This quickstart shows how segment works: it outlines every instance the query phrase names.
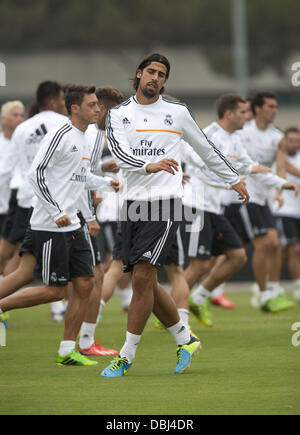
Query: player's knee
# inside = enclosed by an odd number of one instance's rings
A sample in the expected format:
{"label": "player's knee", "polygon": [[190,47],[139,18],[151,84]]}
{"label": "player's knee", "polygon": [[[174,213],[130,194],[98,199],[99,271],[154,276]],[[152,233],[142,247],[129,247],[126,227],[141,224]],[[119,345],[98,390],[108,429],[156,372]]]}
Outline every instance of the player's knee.
{"label": "player's knee", "polygon": [[292,256],[297,258],[300,257],[300,244],[296,244],[291,246],[288,252],[289,256]]}
{"label": "player's knee", "polygon": [[50,296],[51,302],[57,302],[63,300],[65,296],[66,287],[50,286],[48,289]]}
{"label": "player's knee", "polygon": [[147,263],[140,263],[135,266],[135,267],[133,271],[132,276],[133,291],[135,292],[142,293],[149,290],[149,287],[153,287],[153,281],[154,275],[153,270],[153,266]]}
{"label": "player's knee", "polygon": [[266,255],[268,255],[272,249],[272,241],[270,237],[268,236],[263,236],[265,237],[257,238],[257,240],[255,242],[255,249],[260,251],[261,252]]}
{"label": "player's knee", "polygon": [[235,251],[233,256],[234,262],[238,268],[241,268],[245,266],[247,262],[247,255],[245,250],[244,249],[240,249]]}

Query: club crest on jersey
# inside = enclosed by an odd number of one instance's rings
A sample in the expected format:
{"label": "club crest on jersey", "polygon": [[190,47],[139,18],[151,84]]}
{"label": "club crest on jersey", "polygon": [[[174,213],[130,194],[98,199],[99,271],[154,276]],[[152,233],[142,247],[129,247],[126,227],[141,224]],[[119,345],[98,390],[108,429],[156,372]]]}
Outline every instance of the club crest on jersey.
{"label": "club crest on jersey", "polygon": [[172,115],[166,115],[166,117],[164,121],[165,124],[169,126],[171,126],[173,124],[173,120]]}

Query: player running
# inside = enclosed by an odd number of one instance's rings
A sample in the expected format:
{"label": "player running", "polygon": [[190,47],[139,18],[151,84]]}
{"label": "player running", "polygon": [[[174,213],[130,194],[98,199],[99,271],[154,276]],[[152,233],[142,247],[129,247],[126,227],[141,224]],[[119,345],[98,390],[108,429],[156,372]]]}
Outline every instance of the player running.
{"label": "player running", "polygon": [[[91,251],[83,232],[77,214],[78,202],[82,196],[84,189],[93,190],[100,188],[107,188],[119,191],[119,182],[110,178],[100,178],[90,173],[89,166],[89,148],[86,138],[85,133],[89,124],[96,122],[99,115],[98,102],[95,92],[95,87],[75,87],[70,89],[66,97],[66,106],[71,119],[61,127],[48,134],[43,141],[38,153],[33,162],[30,172],[29,178],[37,199],[31,219],[32,239],[33,246],[27,248],[33,251],[42,275],[44,286],[25,289],[0,301],[0,315],[13,309],[29,307],[63,299],[69,279],[72,281],[73,287],[66,314],[64,336],[59,348],[56,361],[57,365],[93,365],[97,364],[75,350],[77,336],[85,315],[90,293],[93,286],[93,277]],[[83,216],[89,220],[89,216]]]}

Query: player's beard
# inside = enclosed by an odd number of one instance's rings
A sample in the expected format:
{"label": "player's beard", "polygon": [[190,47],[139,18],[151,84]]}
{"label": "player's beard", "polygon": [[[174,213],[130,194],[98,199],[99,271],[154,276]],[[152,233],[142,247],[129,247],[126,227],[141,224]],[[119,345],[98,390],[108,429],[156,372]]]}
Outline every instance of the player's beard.
{"label": "player's beard", "polygon": [[149,99],[153,99],[154,98],[160,94],[160,91],[157,85],[151,89],[150,89],[146,87],[150,84],[148,83],[147,82],[146,86],[142,87],[141,85],[141,90],[144,96]]}

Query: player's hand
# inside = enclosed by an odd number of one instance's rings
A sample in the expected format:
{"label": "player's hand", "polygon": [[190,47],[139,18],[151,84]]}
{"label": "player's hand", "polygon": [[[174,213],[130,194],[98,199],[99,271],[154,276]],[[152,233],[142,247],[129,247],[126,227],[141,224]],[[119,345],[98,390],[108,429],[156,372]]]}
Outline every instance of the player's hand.
{"label": "player's hand", "polygon": [[88,234],[92,237],[97,237],[99,233],[100,229],[100,226],[96,220],[88,222],[87,221],[88,230]]}
{"label": "player's hand", "polygon": [[252,167],[252,172],[250,173],[255,174],[267,174],[272,172],[272,169],[261,165],[256,165]]}
{"label": "player's hand", "polygon": [[191,176],[189,174],[185,173],[183,173],[183,177],[182,182],[183,186],[188,183],[190,182],[191,178]]}
{"label": "player's hand", "polygon": [[101,203],[102,199],[98,191],[96,189],[95,191],[91,191],[91,198],[94,206],[96,207]]}
{"label": "player's hand", "polygon": [[118,193],[120,189],[122,184],[121,185],[121,181],[117,179],[112,179],[110,185],[111,183],[111,186],[117,194],[117,191]]}
{"label": "player's hand", "polygon": [[102,163],[101,168],[103,172],[118,173],[120,169],[116,162],[114,160],[110,160]]}
{"label": "player's hand", "polygon": [[291,182],[287,182],[283,185],[282,189],[287,190],[293,190],[295,192],[295,196],[298,196],[299,192],[299,189],[297,185],[295,184],[297,183]]}
{"label": "player's hand", "polygon": [[246,183],[243,181],[241,181],[235,185],[232,186],[232,189],[236,191],[239,195],[239,200],[243,201],[244,206],[245,205],[248,204],[249,200],[250,200],[250,196],[246,188]]}
{"label": "player's hand", "polygon": [[67,227],[67,226],[71,225],[72,222],[71,221],[70,217],[67,215],[65,215],[56,221],[56,225],[60,228]]}
{"label": "player's hand", "polygon": [[178,169],[179,165],[177,161],[173,159],[164,159],[156,163],[151,163],[146,166],[146,171],[149,173],[157,173],[163,171],[167,172],[175,176],[175,172],[178,172]]}
{"label": "player's hand", "polygon": [[276,193],[275,197],[274,198],[274,202],[278,202],[278,207],[280,210],[284,204],[284,199],[283,199],[281,190],[277,190]]}

